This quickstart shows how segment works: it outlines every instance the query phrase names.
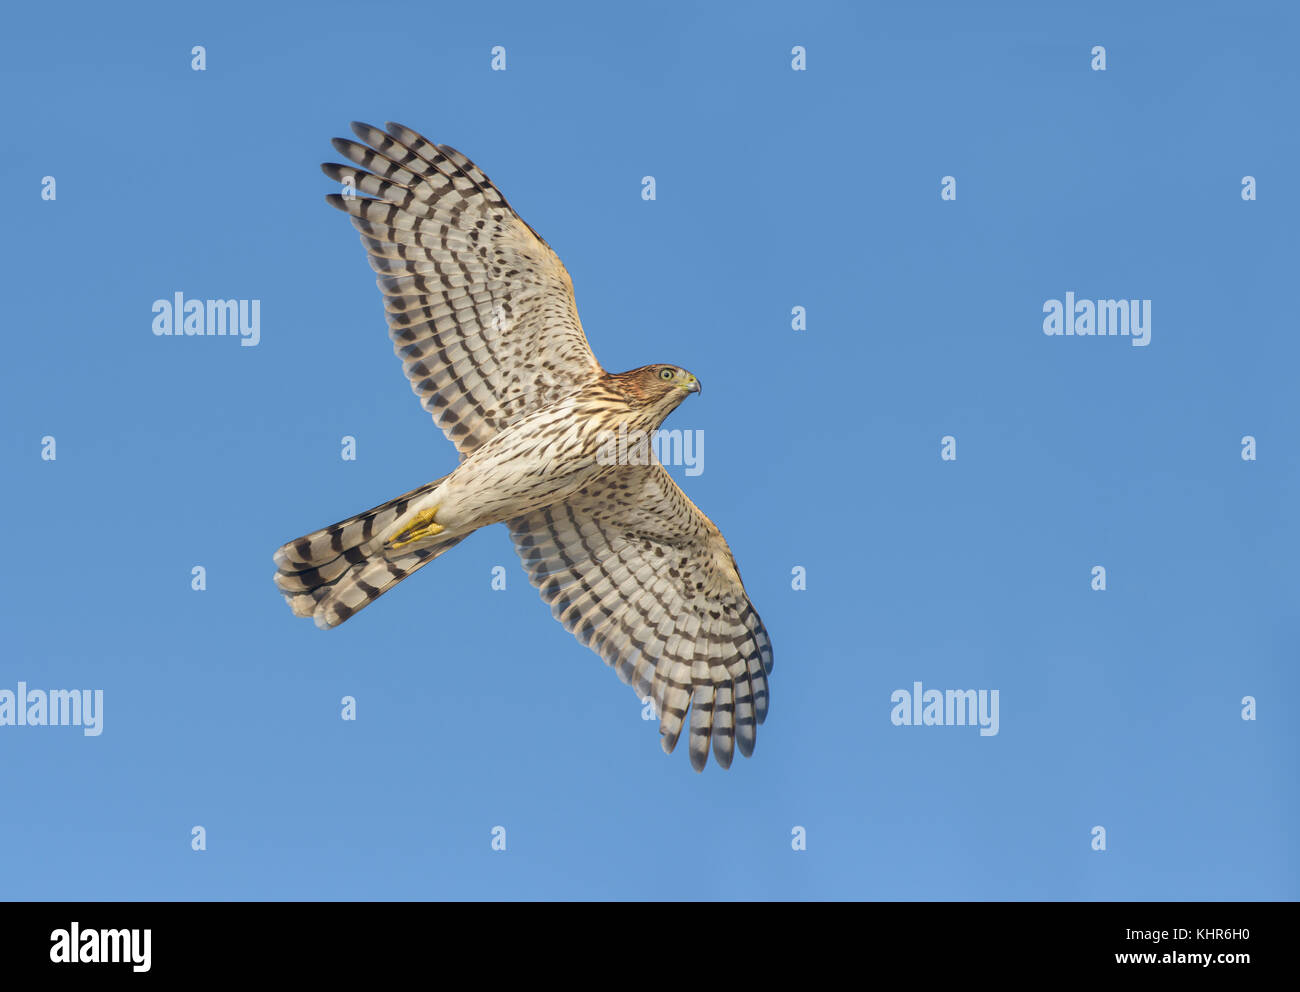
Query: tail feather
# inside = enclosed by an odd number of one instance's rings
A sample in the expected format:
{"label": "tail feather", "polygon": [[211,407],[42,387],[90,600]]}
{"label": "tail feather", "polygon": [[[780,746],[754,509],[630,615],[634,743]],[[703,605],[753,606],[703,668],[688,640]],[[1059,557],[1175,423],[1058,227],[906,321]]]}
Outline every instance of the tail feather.
{"label": "tail feather", "polygon": [[384,550],[383,537],[413,501],[429,493],[443,481],[438,479],[364,512],[286,543],[274,553],[277,572],[273,579],[296,616],[313,617],[317,626],[326,629],[339,625],[408,576],[461,541],[464,535],[401,550]]}
{"label": "tail feather", "polygon": [[406,510],[411,503],[435,489],[446,477],[428,483],[362,513],[311,533],[287,543],[275,552],[274,559],[281,571],[302,571],[310,567],[323,567],[345,556],[349,550],[361,546],[382,535]]}

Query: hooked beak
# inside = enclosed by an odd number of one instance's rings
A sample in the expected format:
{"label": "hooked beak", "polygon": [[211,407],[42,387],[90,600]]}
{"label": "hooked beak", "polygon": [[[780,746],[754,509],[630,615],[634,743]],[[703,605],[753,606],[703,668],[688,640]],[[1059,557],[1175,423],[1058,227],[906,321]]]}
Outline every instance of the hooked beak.
{"label": "hooked beak", "polygon": [[686,389],[688,392],[701,393],[703,388],[697,378],[693,375],[688,374],[687,380],[682,388]]}

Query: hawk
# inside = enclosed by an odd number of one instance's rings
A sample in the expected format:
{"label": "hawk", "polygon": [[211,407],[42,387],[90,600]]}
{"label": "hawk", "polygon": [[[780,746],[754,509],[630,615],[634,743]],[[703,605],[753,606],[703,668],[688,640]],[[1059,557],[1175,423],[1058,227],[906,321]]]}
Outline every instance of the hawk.
{"label": "hawk", "polygon": [[692,503],[654,456],[638,458],[610,439],[647,437],[701,383],[676,365],[655,364],[612,375],[596,361],[580,324],[570,277],[555,252],[510,206],[484,173],[461,153],[392,122],[384,129],[353,123],[359,141],[334,139],[334,148],[352,164],[325,163],[321,169],[345,188],[326,200],[351,216],[378,279],[393,345],[416,396],[461,455],[454,471],[362,513],[286,543],[275,554],[275,583],[294,612],[327,629],[341,624],[404,579],[482,527],[504,522],[533,584],[560,622],[656,707],[663,751],[672,753],[689,716],[689,757],[697,772],[706,766],[710,745],[720,767],[729,768],[736,747],[748,757],[767,711],[773,658],[769,637],[745,590],[732,553],[716,525]]}

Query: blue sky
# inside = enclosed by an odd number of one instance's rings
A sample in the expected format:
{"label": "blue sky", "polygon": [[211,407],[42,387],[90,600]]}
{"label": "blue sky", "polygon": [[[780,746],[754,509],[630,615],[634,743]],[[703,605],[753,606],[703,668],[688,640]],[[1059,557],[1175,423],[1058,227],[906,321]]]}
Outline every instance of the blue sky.
{"label": "blue sky", "polygon": [[[104,730],[0,726],[2,897],[24,899],[1297,899],[1297,401],[1295,11],[1286,4],[890,5],[389,5],[371,15],[351,4],[103,7],[11,10],[0,49],[4,118],[6,356],[0,400],[8,539],[0,686],[103,690]],[[330,633],[291,616],[270,580],[277,545],[450,471],[456,456],[411,394],[389,345],[373,275],[318,166],[351,120],[399,121],[469,154],[567,263],[592,348],[611,371],[664,360],[688,367],[706,385],[666,425],[705,432],[704,473],[677,480],[725,532],[775,647],[771,710],[753,758],[694,775],[683,751],[665,758],[634,694],[548,615],[499,527],[477,535]],[[151,305],[175,294],[261,300],[260,343],[153,336]],[[1044,335],[1043,306],[1066,296],[1151,300],[1151,341]],[[891,695],[920,681],[926,688],[999,690],[1000,728],[894,726]],[[507,71],[490,71],[492,46],[506,47]],[[357,438],[356,461],[339,457],[343,435]],[[792,307],[807,307],[807,330],[791,330]]]}

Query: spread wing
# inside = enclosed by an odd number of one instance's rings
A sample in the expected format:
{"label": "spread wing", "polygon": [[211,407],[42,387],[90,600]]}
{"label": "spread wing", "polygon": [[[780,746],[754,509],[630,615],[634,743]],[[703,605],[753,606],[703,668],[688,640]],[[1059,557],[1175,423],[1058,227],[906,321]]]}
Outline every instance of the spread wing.
{"label": "spread wing", "polygon": [[516,420],[572,392],[602,372],[581,329],[569,275],[553,250],[515,213],[487,176],[463,155],[448,146],[434,144],[408,128],[389,123],[386,131],[354,122],[352,131],[366,143],[334,138],[334,147],[354,165],[324,163],[323,172],[357,191],[330,195],[328,202],[351,215],[379,279],[392,340],[416,395],[463,457]]}
{"label": "spread wing", "polygon": [[661,744],[671,754],[690,708],[689,752],[693,768],[703,770],[711,741],[718,764],[729,767],[736,743],[747,758],[753,751],[757,724],[764,721],[768,705],[767,677],[774,664],[769,638],[745,591],[732,554],[718,529],[687,497],[660,464],[619,467],[565,501],[510,521],[511,534],[532,582],[563,625],[597,653],[643,698],[651,697],[660,716]]}

